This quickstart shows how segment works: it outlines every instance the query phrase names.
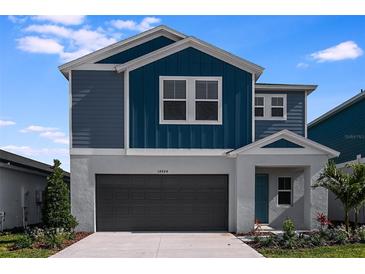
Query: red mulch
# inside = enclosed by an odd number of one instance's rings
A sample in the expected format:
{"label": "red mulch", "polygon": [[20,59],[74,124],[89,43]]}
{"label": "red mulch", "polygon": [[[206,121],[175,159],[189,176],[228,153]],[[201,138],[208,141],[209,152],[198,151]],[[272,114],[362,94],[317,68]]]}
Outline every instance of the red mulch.
{"label": "red mulch", "polygon": [[75,243],[92,234],[91,232],[76,232],[75,235],[74,239],[70,240],[66,240],[63,244],[62,249],[63,249]]}

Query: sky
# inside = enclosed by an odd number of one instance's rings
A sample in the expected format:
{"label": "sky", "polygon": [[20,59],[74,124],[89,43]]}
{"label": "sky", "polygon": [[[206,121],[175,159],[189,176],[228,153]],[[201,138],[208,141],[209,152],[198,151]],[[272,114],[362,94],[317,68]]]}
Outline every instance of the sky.
{"label": "sky", "polygon": [[316,84],[319,88],[308,97],[308,121],[312,120],[360,92],[360,89],[365,89],[365,16],[0,16],[0,52],[0,148],[40,161],[51,164],[54,158],[60,159],[65,170],[69,170],[69,151],[68,82],[58,70],[58,66],[73,59],[161,24],[166,25],[188,35],[194,36],[259,65],[266,69],[258,82],[302,84]]}

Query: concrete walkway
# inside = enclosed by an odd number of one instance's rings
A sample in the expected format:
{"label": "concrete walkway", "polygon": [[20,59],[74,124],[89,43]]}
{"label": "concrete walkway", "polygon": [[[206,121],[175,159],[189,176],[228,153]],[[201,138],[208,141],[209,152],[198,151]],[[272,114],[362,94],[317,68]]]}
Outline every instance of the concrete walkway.
{"label": "concrete walkway", "polygon": [[230,233],[159,233],[105,232],[99,232],[91,235],[52,256],[54,258],[180,258],[262,258],[263,256],[247,245]]}

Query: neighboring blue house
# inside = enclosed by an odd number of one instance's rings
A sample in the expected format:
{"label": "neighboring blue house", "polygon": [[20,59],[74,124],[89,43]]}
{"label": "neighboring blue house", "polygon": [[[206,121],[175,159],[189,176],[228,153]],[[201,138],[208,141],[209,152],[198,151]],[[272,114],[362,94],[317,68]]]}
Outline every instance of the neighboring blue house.
{"label": "neighboring blue house", "polygon": [[338,152],[308,139],[306,123],[307,112],[306,97],[317,88],[313,85],[267,84],[257,82],[263,71],[261,67],[198,39],[181,33],[164,26],[160,26],[60,66],[60,70],[69,81],[70,102],[71,184],[72,212],[78,219],[80,230],[92,231],[181,230],[200,231],[213,230],[247,232],[253,228],[256,220],[274,227],[281,227],[282,221],[289,216],[294,220],[298,228],[312,228],[316,226],[315,217],[318,211],[327,213],[327,192],[323,189],[311,187],[312,181],[328,159],[338,156]]}
{"label": "neighboring blue house", "polygon": [[[362,89],[360,93],[353,97],[316,119],[308,125],[308,134],[309,138],[335,149],[341,153],[339,157],[333,158],[339,167],[344,167],[348,163],[354,161],[359,161],[365,163],[365,93]],[[343,220],[344,215],[342,206],[338,200],[334,196],[330,191],[329,196],[329,209],[328,213],[331,220]],[[365,208],[362,208],[359,215],[361,222],[365,222]]]}

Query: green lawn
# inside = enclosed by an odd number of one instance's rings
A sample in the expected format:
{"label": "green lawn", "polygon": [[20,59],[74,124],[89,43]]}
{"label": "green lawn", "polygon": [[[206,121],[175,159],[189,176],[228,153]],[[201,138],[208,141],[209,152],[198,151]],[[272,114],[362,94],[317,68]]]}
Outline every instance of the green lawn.
{"label": "green lawn", "polygon": [[257,250],[266,257],[277,258],[365,258],[365,244],[346,244],[348,245],[332,246],[328,246],[312,248],[302,249],[289,250],[281,249],[278,250],[274,249],[269,249],[265,248]]}
{"label": "green lawn", "polygon": [[14,250],[9,250],[10,247],[20,238],[22,234],[17,234],[0,235],[0,258],[45,258],[51,256],[57,251],[45,249],[29,248]]}

